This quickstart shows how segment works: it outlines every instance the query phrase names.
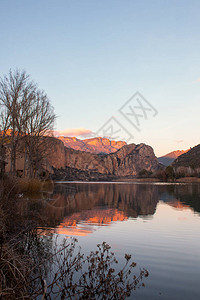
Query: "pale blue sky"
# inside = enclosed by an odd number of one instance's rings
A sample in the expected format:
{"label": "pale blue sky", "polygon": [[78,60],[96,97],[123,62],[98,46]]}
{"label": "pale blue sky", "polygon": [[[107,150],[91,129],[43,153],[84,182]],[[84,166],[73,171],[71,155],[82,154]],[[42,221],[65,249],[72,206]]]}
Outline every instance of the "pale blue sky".
{"label": "pale blue sky", "polygon": [[[136,0],[128,1],[108,0],[94,1],[42,0],[0,0],[0,76],[15,68],[25,69],[39,85],[47,93],[53,104],[57,115],[57,130],[63,130],[71,128],[83,128],[96,132],[112,115],[119,119],[123,124],[135,137],[131,142],[138,143],[143,142],[152,146],[158,156],[177,149],[185,149],[200,143],[199,133],[200,123],[199,115],[200,111],[200,69],[200,1],[168,0]],[[119,116],[118,110],[137,90],[159,111],[155,118],[150,117],[141,124],[141,132],[136,132],[130,124]]]}

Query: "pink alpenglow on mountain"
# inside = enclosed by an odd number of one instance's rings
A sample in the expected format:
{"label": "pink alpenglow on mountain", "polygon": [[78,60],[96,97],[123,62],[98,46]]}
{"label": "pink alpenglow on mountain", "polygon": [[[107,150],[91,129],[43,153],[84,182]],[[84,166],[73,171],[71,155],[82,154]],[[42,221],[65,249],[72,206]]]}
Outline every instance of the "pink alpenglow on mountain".
{"label": "pink alpenglow on mountain", "polygon": [[75,137],[68,137],[61,136],[57,137],[59,139],[63,142],[65,147],[74,149],[76,150],[88,152],[98,154],[100,153],[107,154],[115,152],[120,149],[125,145],[126,145],[126,142],[122,141],[113,141],[106,138],[98,137],[97,138],[85,139],[81,140]]}
{"label": "pink alpenglow on mountain", "polygon": [[158,158],[159,162],[166,166],[171,165],[176,158],[183,154],[188,152],[189,150],[189,149],[187,150],[177,150],[169,153],[163,156]]}

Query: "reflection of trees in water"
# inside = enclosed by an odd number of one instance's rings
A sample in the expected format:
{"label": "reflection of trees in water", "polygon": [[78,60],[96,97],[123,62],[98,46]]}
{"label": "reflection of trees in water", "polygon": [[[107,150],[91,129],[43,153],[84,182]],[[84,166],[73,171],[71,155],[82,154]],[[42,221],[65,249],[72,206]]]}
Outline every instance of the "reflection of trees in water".
{"label": "reflection of trees in water", "polygon": [[[47,205],[46,212],[48,211],[48,215],[56,215],[62,217],[70,215],[77,212],[93,210],[94,214],[98,211],[94,208],[100,207],[116,209],[122,212],[124,216],[129,217],[145,216],[154,214],[158,200],[158,191],[157,186],[124,184],[60,184],[55,187],[51,202],[51,206]],[[85,212],[84,215],[86,218]]]}
{"label": "reflection of trees in water", "polygon": [[125,212],[128,217],[132,217],[137,218],[135,217],[142,216],[153,215],[155,212],[156,206],[158,202],[158,192],[156,186],[140,185],[134,185],[128,184],[130,185],[112,185],[108,187],[109,189],[105,194],[104,203],[110,207],[113,207]]}
{"label": "reflection of trees in water", "polygon": [[191,207],[196,212],[200,213],[200,185],[196,184],[191,184],[189,185],[184,185],[182,189],[176,191],[176,196],[182,203]]}
{"label": "reflection of trees in water", "polygon": [[[162,199],[164,202],[168,202],[174,206],[172,202],[178,202],[183,205],[182,206],[184,209],[184,206],[190,207],[192,209],[196,212],[200,212],[200,185],[198,184],[183,184],[179,185],[175,185],[163,186],[160,188],[160,192],[162,196]],[[177,208],[181,208],[180,206]]]}
{"label": "reflection of trees in water", "polygon": [[[200,212],[200,185],[189,184],[185,185],[162,185],[140,184],[72,184],[60,184],[56,185],[53,194],[47,199],[27,201],[23,209],[27,211],[27,215],[30,214],[37,220],[39,226],[45,226],[54,227],[60,224],[65,217],[75,214],[79,217],[80,220],[87,220],[87,213],[88,215],[88,220],[92,216],[100,221],[102,211],[96,208],[112,209],[111,221],[124,218],[131,217],[135,218],[139,216],[143,217],[153,215],[155,212],[157,204],[160,199],[176,207],[175,202],[179,202],[185,205],[189,206],[197,212]],[[121,214],[119,219],[117,215]],[[181,208],[179,204],[179,209]],[[116,217],[113,215],[115,213]]]}

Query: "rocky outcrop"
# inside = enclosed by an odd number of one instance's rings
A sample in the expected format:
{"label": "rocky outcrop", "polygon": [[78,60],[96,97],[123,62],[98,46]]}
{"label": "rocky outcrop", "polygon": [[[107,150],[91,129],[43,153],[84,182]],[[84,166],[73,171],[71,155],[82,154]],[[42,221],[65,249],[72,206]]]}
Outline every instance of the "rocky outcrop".
{"label": "rocky outcrop", "polygon": [[65,166],[65,147],[62,141],[53,137],[49,137],[48,139],[49,139],[51,149],[50,150],[52,151],[48,151],[47,157],[47,161],[49,165],[49,167],[52,167],[57,169],[64,168]]}
{"label": "rocky outcrop", "polygon": [[[102,177],[101,174],[112,177],[137,176],[141,170],[146,170],[150,172],[156,171],[159,167],[159,163],[155,155],[153,150],[150,146],[143,144],[136,145],[132,144],[126,145],[114,153],[109,154],[105,155],[99,155],[87,152],[80,151],[69,148],[64,147],[65,157],[64,159],[63,154],[63,145],[57,153],[57,147],[48,159],[49,163],[54,169],[54,174],[56,169],[62,169],[62,174],[59,178],[66,172],[75,174],[83,172],[81,178],[84,176],[87,178],[91,176],[94,178]],[[55,162],[58,158],[59,163]]]}
{"label": "rocky outcrop", "polygon": [[114,153],[109,155],[105,158],[105,163],[107,167],[108,165],[109,172],[114,175],[121,176],[137,176],[138,174],[141,170],[145,170],[153,172],[157,170],[159,168],[159,164],[157,159],[152,148],[152,147],[149,146],[144,144],[134,145],[136,144],[131,144],[121,148],[121,149]]}
{"label": "rocky outcrop", "polygon": [[[43,176],[47,177],[50,173],[53,179],[60,180],[111,180],[118,177],[136,177],[139,173],[139,172],[144,170],[150,172],[156,171],[160,166],[152,148],[150,146],[143,144],[138,145],[134,144],[125,145],[114,153],[106,154],[97,154],[89,152],[76,150],[65,147],[62,141],[53,137],[44,137],[41,149],[41,158],[35,170],[39,176]],[[24,152],[23,140],[21,140],[16,162],[17,172],[20,176],[26,176],[29,165],[26,162],[26,156]],[[10,158],[9,162],[6,166],[8,173],[10,166]],[[38,155],[40,154],[40,150],[38,150]]]}
{"label": "rocky outcrop", "polygon": [[94,138],[81,140],[76,138],[77,137],[70,137],[58,136],[60,137],[56,137],[63,142],[65,147],[70,148],[81,151],[89,152],[97,154],[102,153],[107,154],[115,152],[126,144],[126,142],[122,141],[116,141],[110,140],[107,138],[98,137]]}
{"label": "rocky outcrop", "polygon": [[104,174],[98,172],[92,171],[83,170],[69,167],[59,169],[53,168],[53,171],[51,175],[51,179],[55,181],[85,181],[83,182],[92,181],[112,181],[116,179],[116,176]]}
{"label": "rocky outcrop", "polygon": [[[40,161],[40,168],[52,173],[53,171],[52,167],[57,169],[64,168],[65,166],[65,148],[63,142],[59,140],[54,137],[43,137],[45,143],[41,143],[42,147],[41,146],[42,150],[37,152],[43,157]],[[25,162],[26,162],[26,156],[24,152],[24,143],[23,138],[18,144],[18,146],[16,156],[16,170],[18,175],[20,175],[24,176],[24,168],[26,172],[26,174],[29,167]],[[7,157],[6,172],[8,173],[10,169],[11,162],[10,155],[10,145],[7,145]]]}

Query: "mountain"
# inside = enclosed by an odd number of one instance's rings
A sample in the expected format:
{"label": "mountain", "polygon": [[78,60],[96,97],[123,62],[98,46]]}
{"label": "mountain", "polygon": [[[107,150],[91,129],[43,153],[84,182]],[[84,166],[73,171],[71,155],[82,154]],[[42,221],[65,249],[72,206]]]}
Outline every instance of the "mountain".
{"label": "mountain", "polygon": [[175,172],[180,174],[184,176],[200,176],[200,144],[192,148],[186,153],[185,153],[180,156],[174,161],[172,165],[174,168]]}
{"label": "mountain", "polygon": [[[44,152],[37,170],[38,174],[43,174],[42,176],[48,177],[51,173],[51,178],[54,180],[95,180],[93,181],[102,180],[113,180],[117,178],[125,177],[129,176],[134,177],[138,176],[141,171],[154,172],[160,168],[160,165],[155,155],[153,150],[150,146],[143,144],[138,145],[134,144],[125,145],[113,153],[101,155],[94,153],[83,151],[72,149],[74,148],[65,147],[62,140],[53,137],[43,137],[45,143],[46,151]],[[23,145],[23,141],[22,139],[18,146],[19,148],[17,152],[16,167],[16,172],[21,176],[27,173],[29,169],[26,163],[26,156],[22,149],[24,149]],[[117,141],[115,144],[108,140],[99,138],[94,140],[94,145],[97,141],[100,145],[108,143],[109,147],[119,145]],[[10,166],[10,152],[7,150],[7,157],[6,172],[9,172]]]}
{"label": "mountain", "polygon": [[58,136],[60,137],[56,137],[63,142],[65,147],[70,148],[81,151],[89,152],[97,154],[101,153],[103,154],[107,154],[115,152],[119,149],[126,145],[126,142],[122,141],[113,141],[106,138],[97,137],[97,138],[86,139],[82,140],[78,139],[75,137],[70,137]]}
{"label": "mountain", "polygon": [[167,166],[171,165],[176,158],[183,154],[188,152],[189,150],[189,149],[187,150],[177,150],[169,153],[163,156],[158,158],[158,161],[164,165]]}
{"label": "mountain", "polygon": [[55,176],[51,177],[56,180],[101,180],[127,176],[137,176],[141,170],[145,170],[153,172],[159,169],[160,165],[155,155],[153,150],[150,146],[143,144],[136,145],[132,144],[126,145],[117,151],[106,155],[100,155],[88,152],[80,151],[65,147],[61,140],[57,140],[54,149],[48,157],[49,167],[53,167],[53,171],[51,171]]}

